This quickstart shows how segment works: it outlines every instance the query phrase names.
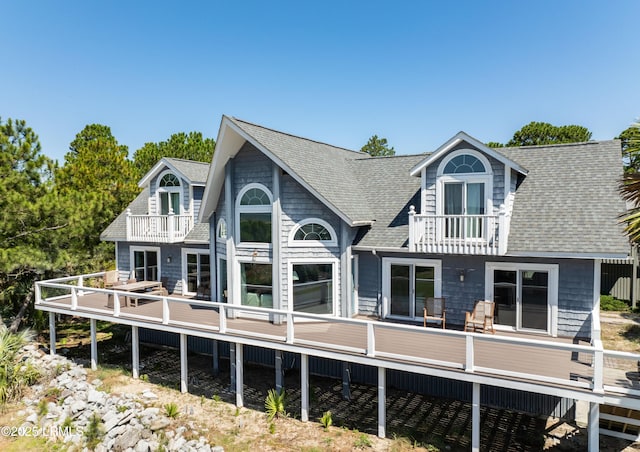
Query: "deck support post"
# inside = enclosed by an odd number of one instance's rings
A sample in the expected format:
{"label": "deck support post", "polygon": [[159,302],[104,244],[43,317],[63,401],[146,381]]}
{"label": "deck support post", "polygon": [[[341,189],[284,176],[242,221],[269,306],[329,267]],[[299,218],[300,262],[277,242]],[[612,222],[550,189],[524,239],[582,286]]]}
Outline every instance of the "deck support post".
{"label": "deck support post", "polygon": [[236,347],[235,343],[230,343],[229,359],[230,367],[230,390],[235,391],[236,385]]}
{"label": "deck support post", "polygon": [[56,353],[56,334],[55,313],[53,312],[49,312],[49,321],[50,343],[50,355],[55,355]]}
{"label": "deck support post", "polygon": [[135,380],[139,378],[139,333],[138,326],[132,326],[131,329],[132,353],[132,376]]}
{"label": "deck support post", "polygon": [[347,362],[343,362],[342,369],[343,367],[342,396],[344,400],[351,400],[350,382],[351,380],[351,364]]}
{"label": "deck support post", "polygon": [[598,403],[590,402],[589,405],[588,432],[588,448],[589,452],[599,452],[599,428],[600,406]]}
{"label": "deck support post", "polygon": [[472,392],[472,433],[471,450],[474,452],[480,452],[480,430],[481,426],[480,421],[480,383],[473,383]]}
{"label": "deck support post", "polygon": [[301,354],[300,373],[301,371],[301,422],[308,422],[309,404],[309,376],[308,355],[304,354]]}
{"label": "deck support post", "polygon": [[217,340],[213,340],[212,358],[213,364],[213,376],[217,377],[219,374],[219,349],[218,342]]}
{"label": "deck support post", "polygon": [[90,319],[91,353],[91,369],[96,371],[97,367],[97,348],[96,319]]}
{"label": "deck support post", "polygon": [[284,378],[283,365],[282,367],[283,361],[283,352],[279,350],[275,350],[275,370],[276,376],[275,374],[276,380],[275,385],[277,393],[280,394],[284,388]]}
{"label": "deck support post", "polygon": [[187,335],[183,333],[180,333],[180,389],[182,393],[188,393],[188,374],[187,351]]}
{"label": "deck support post", "polygon": [[235,352],[236,372],[236,406],[239,408],[243,407],[243,344],[237,343]]}
{"label": "deck support post", "polygon": [[385,438],[386,434],[386,369],[383,367],[378,367],[378,437]]}

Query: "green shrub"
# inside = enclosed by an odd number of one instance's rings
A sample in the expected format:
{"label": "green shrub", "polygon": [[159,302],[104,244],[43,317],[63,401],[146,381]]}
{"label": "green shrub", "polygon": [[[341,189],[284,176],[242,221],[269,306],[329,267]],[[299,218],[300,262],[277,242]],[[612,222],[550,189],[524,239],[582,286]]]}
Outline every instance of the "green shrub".
{"label": "green shrub", "polygon": [[601,311],[629,311],[630,308],[627,302],[618,299],[610,295],[601,295],[600,300],[600,305]]}
{"label": "green shrub", "polygon": [[178,407],[175,403],[171,402],[173,403],[165,404],[164,407],[166,416],[170,418],[174,419],[179,415],[179,411]]}
{"label": "green shrub", "polygon": [[84,437],[87,443],[87,447],[92,450],[99,444],[101,440],[104,433],[102,424],[99,416],[95,412],[91,417],[87,426],[84,430]]}
{"label": "green shrub", "polygon": [[372,447],[372,443],[367,434],[363,433],[361,433],[358,438],[354,443],[354,447],[358,449],[370,448]]}
{"label": "green shrub", "polygon": [[285,409],[285,392],[284,390],[279,393],[274,389],[270,389],[265,400],[265,407],[267,415],[268,421],[272,421],[274,418],[287,416]]}
{"label": "green shrub", "polygon": [[325,430],[329,430],[327,429],[333,424],[331,411],[328,411],[324,412],[322,417],[320,418],[319,419]]}
{"label": "green shrub", "polygon": [[24,365],[20,363],[19,356],[20,351],[23,346],[32,339],[33,335],[28,329],[19,333],[11,333],[5,326],[0,324],[0,406],[21,396],[23,388],[28,385],[32,384],[38,379],[40,374],[37,369],[30,365]]}

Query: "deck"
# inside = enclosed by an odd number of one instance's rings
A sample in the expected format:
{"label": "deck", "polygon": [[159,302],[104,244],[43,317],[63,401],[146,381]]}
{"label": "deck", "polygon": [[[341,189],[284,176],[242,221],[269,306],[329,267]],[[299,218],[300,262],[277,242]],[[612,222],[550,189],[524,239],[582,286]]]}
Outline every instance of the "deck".
{"label": "deck", "polygon": [[116,290],[82,287],[82,283],[70,285],[68,281],[57,280],[36,283],[36,309],[136,326],[298,353],[435,376],[604,403],[640,409],[640,383],[637,366],[640,356],[598,349],[586,343],[575,343],[571,340],[510,333],[492,335],[401,324],[375,320],[348,319],[245,306],[237,306],[170,296],[145,295],[136,307],[123,305],[122,300],[129,293]]}

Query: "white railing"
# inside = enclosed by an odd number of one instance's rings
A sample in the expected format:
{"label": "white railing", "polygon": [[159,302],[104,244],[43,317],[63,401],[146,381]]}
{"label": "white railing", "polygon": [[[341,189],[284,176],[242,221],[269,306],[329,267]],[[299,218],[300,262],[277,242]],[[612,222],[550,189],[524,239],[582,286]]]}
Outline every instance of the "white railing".
{"label": "white railing", "polygon": [[409,212],[409,249],[414,252],[448,254],[495,255],[502,255],[506,253],[508,229],[508,217],[504,208],[501,208],[500,215],[432,215],[416,214],[415,209],[412,205]]}
{"label": "white railing", "polygon": [[183,241],[187,234],[192,230],[194,223],[193,216],[189,214],[183,215],[177,215],[173,214],[165,215],[134,215],[128,210],[126,216],[126,235],[127,241],[136,241],[160,243],[174,243]]}
{"label": "white railing", "polygon": [[[220,334],[233,334],[236,339],[268,340],[372,358],[416,365],[429,365],[454,371],[492,375],[498,378],[513,378],[530,381],[536,384],[556,385],[583,390],[590,390],[595,394],[603,394],[603,391],[640,397],[640,382],[631,377],[617,378],[619,368],[611,366],[611,360],[625,360],[635,371],[640,355],[607,350],[593,346],[534,339],[487,335],[365,320],[345,318],[275,309],[145,294],[145,298],[161,307],[152,314],[141,315],[132,310],[122,311],[120,304],[121,297],[131,297],[131,292],[95,287],[85,284],[88,280],[103,275],[98,273],[68,278],[36,282],[36,309],[82,316],[83,312],[107,316],[117,323],[119,318],[141,322],[151,326],[161,324],[183,329],[185,333],[209,331]],[[566,360],[570,364],[572,354],[580,357],[580,379],[568,372],[566,376],[559,376],[552,365],[534,365],[524,368],[512,367],[509,360],[488,361],[486,343],[512,346],[521,353],[523,348],[544,350],[550,360],[554,352],[563,352],[561,357],[556,354],[555,360]],[[427,343],[445,335],[454,351],[444,359],[436,354],[421,356],[413,346],[389,345],[390,334],[397,339],[401,335],[416,335],[406,342],[412,344]],[[259,314],[274,319],[271,330],[253,331],[254,323],[239,323],[230,321],[247,314]],[[186,305],[211,308],[201,312],[201,323],[182,318],[176,313],[176,307]],[[318,321],[351,329],[347,335],[317,335]],[[102,293],[113,298],[113,307],[84,302],[85,296],[92,293]],[[46,298],[42,295],[44,289],[57,295]],[[311,324],[300,320],[315,320]],[[64,299],[59,293],[66,292]]]}

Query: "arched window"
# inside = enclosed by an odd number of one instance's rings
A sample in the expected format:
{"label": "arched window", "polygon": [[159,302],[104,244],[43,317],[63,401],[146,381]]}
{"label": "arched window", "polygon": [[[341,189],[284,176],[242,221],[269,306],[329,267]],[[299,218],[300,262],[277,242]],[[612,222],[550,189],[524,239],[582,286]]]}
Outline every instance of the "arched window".
{"label": "arched window", "polygon": [[180,186],[180,182],[178,178],[173,174],[172,173],[168,173],[164,175],[160,181],[160,187],[178,187]]}
{"label": "arched window", "polygon": [[180,179],[175,175],[173,173],[167,172],[160,179],[158,185],[159,214],[166,215],[172,213],[177,215],[181,213],[181,188]]}
{"label": "arched window", "polygon": [[472,239],[483,238],[486,228],[486,215],[492,215],[492,196],[493,192],[491,166],[486,156],[474,150],[468,149],[462,149],[453,152],[443,159],[438,168],[436,189],[437,205],[437,214],[445,216],[441,228],[445,237],[449,238]]}
{"label": "arched window", "polygon": [[326,221],[315,218],[311,218],[303,221],[296,225],[292,230],[290,235],[289,244],[291,246],[337,246],[337,238],[334,229]]}
{"label": "arched window", "polygon": [[483,163],[475,156],[467,154],[462,154],[456,156],[449,161],[444,168],[443,174],[475,173],[485,173],[486,171]]}
{"label": "arched window", "polygon": [[262,185],[253,183],[246,186],[239,193],[236,204],[239,243],[261,243],[270,244],[272,240],[271,234],[272,224],[272,198],[268,189]]}

